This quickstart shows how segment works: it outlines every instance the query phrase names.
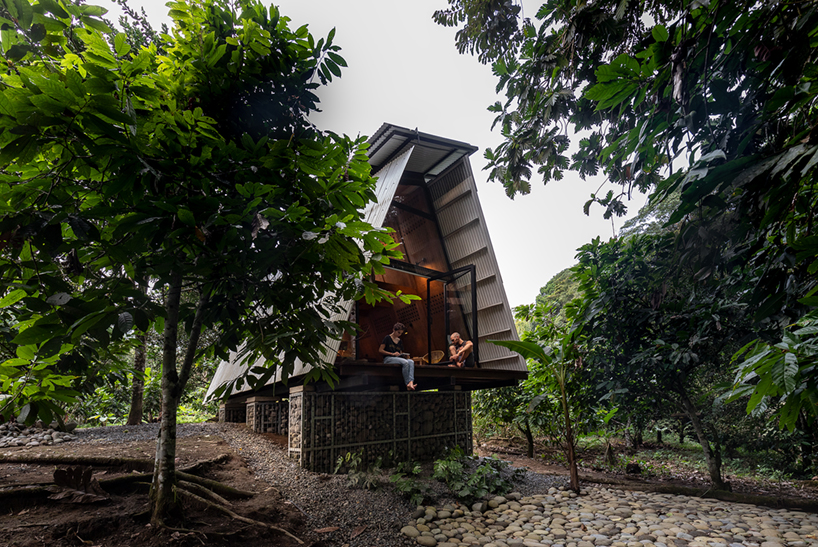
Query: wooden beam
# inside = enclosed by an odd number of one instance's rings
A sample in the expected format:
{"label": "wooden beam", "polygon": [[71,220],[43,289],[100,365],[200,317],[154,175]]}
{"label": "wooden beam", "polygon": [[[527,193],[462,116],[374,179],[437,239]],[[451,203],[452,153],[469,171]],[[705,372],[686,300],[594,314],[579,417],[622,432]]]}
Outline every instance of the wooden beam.
{"label": "wooden beam", "polygon": [[[433,365],[415,366],[415,378],[457,378],[459,382],[466,383],[472,381],[490,381],[523,380],[528,377],[528,371],[515,371],[473,368],[461,368]],[[367,374],[367,375],[385,377],[400,376],[400,365],[351,363],[339,365],[339,375],[343,377]]]}

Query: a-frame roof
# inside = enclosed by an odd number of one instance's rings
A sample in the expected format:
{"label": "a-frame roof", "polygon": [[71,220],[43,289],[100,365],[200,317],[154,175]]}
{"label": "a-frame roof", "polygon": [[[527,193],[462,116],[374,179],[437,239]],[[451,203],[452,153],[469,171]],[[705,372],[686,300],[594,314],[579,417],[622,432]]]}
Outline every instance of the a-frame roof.
{"label": "a-frame roof", "polygon": [[[492,244],[480,204],[476,185],[468,157],[478,149],[466,143],[444,138],[385,123],[370,139],[369,155],[374,175],[379,178],[376,190],[377,202],[370,204],[365,212],[365,219],[374,226],[381,227],[389,210],[398,185],[406,172],[421,175],[429,190],[436,219],[440,228],[444,250],[452,269],[472,264],[476,266],[477,298],[481,368],[485,370],[508,371],[518,377],[527,370],[525,362],[519,355],[499,346],[487,343],[486,340],[517,340],[517,333]],[[208,390],[207,397],[219,386],[236,378],[245,372],[247,365],[240,362],[231,353],[231,359],[220,364]],[[312,368],[310,364],[298,363],[290,377],[291,385]],[[339,341],[329,341],[324,355],[326,362],[332,363],[339,348]],[[352,307],[351,301],[346,308],[336,319],[346,319]],[[281,380],[277,374],[271,383]]]}

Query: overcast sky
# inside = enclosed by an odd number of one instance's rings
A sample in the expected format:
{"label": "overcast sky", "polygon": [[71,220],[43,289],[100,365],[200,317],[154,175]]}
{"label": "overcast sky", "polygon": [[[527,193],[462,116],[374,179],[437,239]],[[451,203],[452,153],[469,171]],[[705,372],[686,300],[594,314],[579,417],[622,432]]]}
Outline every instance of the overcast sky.
{"label": "overcast sky", "polygon": [[[371,135],[386,122],[469,143],[480,149],[471,158],[481,202],[511,306],[530,303],[553,275],[573,264],[577,248],[598,235],[606,240],[613,235],[612,223],[603,219],[601,207],[592,208],[590,217],[583,214],[582,206],[602,180],[582,181],[575,173],[566,173],[563,180],[544,186],[540,180],[532,180],[532,193],[511,200],[505,196],[502,185],[487,182],[483,151],[500,143],[499,132],[490,130],[494,116],[486,108],[498,99],[494,92],[496,81],[489,66],[482,65],[472,56],[458,54],[454,44],[455,29],[440,27],[432,21],[433,11],[447,7],[447,0],[278,0],[281,13],[292,20],[291,28],[307,24],[316,40],[336,28],[334,43],[342,47],[341,54],[348,64],[340,80],[336,79],[318,93],[323,111],[311,118],[319,127],[350,135]],[[162,0],[128,0],[131,6],[144,6],[154,27],[169,21]],[[540,2],[523,0],[525,14],[533,19]],[[108,0],[88,0],[111,10],[108,18],[115,20],[116,6]],[[629,205],[629,214],[634,216],[645,199],[641,195]],[[619,229],[625,219],[617,219],[615,228]]]}

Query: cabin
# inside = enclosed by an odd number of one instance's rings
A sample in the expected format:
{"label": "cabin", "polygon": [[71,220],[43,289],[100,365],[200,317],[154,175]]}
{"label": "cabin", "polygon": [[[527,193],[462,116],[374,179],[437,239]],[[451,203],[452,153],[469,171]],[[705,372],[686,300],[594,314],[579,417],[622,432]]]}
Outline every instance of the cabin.
{"label": "cabin", "polygon": [[[487,340],[517,340],[516,329],[480,203],[469,157],[478,149],[469,144],[385,123],[370,139],[369,160],[377,182],[377,201],[366,209],[364,218],[374,226],[390,226],[404,258],[391,261],[384,274],[374,278],[382,288],[419,296],[421,300],[376,303],[352,302],[335,318],[357,322],[361,331],[329,344],[324,354],[325,364],[332,364],[340,380],[332,385],[322,382],[304,384],[304,377],[314,364],[299,363],[285,385],[277,375],[260,391],[235,393],[221,406],[219,420],[245,423],[255,431],[288,436],[289,453],[306,469],[331,473],[338,457],[350,452],[361,452],[365,461],[379,457],[396,461],[436,459],[457,444],[468,453],[472,452],[471,391],[513,385],[528,376],[523,357]],[[402,345],[415,361],[416,391],[405,391],[399,365],[384,365],[378,347],[397,321],[407,326]],[[449,334],[454,331],[474,343],[474,368],[448,367]],[[207,394],[246,371],[247,364],[231,358],[219,366]]]}

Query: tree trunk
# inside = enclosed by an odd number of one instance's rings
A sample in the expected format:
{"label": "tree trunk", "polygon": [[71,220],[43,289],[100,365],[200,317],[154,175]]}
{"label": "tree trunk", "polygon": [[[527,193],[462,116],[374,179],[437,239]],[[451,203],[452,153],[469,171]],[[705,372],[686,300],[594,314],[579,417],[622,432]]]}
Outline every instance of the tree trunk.
{"label": "tree trunk", "polygon": [[604,461],[608,466],[613,467],[616,465],[616,454],[612,444],[611,439],[607,439],[606,443],[603,457]]}
{"label": "tree trunk", "polygon": [[633,438],[633,449],[637,449],[641,447],[643,443],[643,428],[640,424],[635,427],[635,434]]}
{"label": "tree trunk", "polygon": [[564,379],[567,375],[563,373],[563,381],[560,386],[561,390],[562,407],[563,407],[566,431],[566,444],[569,466],[569,488],[575,492],[580,493],[578,470],[575,453],[574,438],[572,427],[569,407],[567,399],[566,388],[564,384]]}
{"label": "tree trunk", "polygon": [[721,474],[721,458],[720,449],[717,443],[714,451],[705,432],[703,424],[699,417],[695,406],[684,389],[680,389],[680,398],[685,413],[690,420],[700,444],[702,447],[710,478],[714,488],[718,490],[724,490],[728,489],[728,485],[723,480]]}
{"label": "tree trunk", "polygon": [[529,421],[527,419],[524,423],[524,427],[517,424],[521,432],[525,435],[527,442],[527,458],[534,458],[534,440]]}
{"label": "tree trunk", "polygon": [[181,294],[181,276],[174,273],[165,302],[166,317],[164,322],[161,396],[162,397],[160,427],[157,443],[151,494],[153,505],[151,522],[161,526],[170,515],[177,512],[178,508],[173,490],[175,485],[176,423],[177,404],[179,400],[175,396],[178,386],[178,376],[176,366],[179,313]]}
{"label": "tree trunk", "polygon": [[146,354],[147,336],[143,334],[137,337],[139,343],[135,349],[134,360],[134,368],[132,384],[131,401],[130,409],[126,425],[138,425],[142,423],[143,419],[144,372],[146,361]]}
{"label": "tree trunk", "polygon": [[801,448],[800,452],[801,458],[801,468],[803,472],[807,472],[812,469],[815,449],[815,441],[818,436],[813,428],[810,427],[808,422],[806,413],[803,411],[799,413],[798,422],[798,427],[805,433],[804,438],[801,443]]}
{"label": "tree trunk", "polygon": [[629,416],[623,432],[625,448],[629,449],[633,447],[633,440],[631,432],[631,417]]}
{"label": "tree trunk", "polygon": [[179,506],[174,490],[176,479],[175,459],[176,451],[176,422],[178,405],[190,376],[200,337],[205,309],[209,301],[209,293],[201,294],[190,329],[184,359],[177,371],[177,353],[179,314],[181,296],[182,276],[175,273],[172,276],[165,304],[166,317],[163,338],[162,382],[162,411],[151,492],[153,506],[151,522],[161,526],[167,518],[178,514]]}

